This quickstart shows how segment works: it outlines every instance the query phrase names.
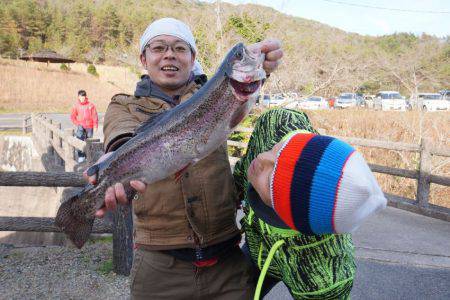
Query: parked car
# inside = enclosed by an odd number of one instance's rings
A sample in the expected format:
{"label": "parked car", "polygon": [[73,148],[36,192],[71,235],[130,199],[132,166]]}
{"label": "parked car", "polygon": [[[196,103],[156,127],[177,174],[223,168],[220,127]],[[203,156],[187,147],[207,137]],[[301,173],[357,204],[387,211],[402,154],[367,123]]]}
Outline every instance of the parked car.
{"label": "parked car", "polygon": [[439,92],[442,98],[443,99],[449,101],[450,101],[450,90],[442,90]]}
{"label": "parked car", "polygon": [[375,109],[380,110],[380,109],[384,111],[391,110],[395,110],[406,111],[407,107],[407,104],[405,98],[397,91],[380,91],[376,96],[374,104]]}
{"label": "parked car", "polygon": [[270,94],[266,94],[263,96],[262,105],[269,107],[279,106],[285,102],[285,99],[282,94],[276,94],[268,95]]}
{"label": "parked car", "polygon": [[450,102],[444,99],[442,95],[438,93],[419,93],[417,97],[417,102],[418,108],[423,110],[424,111],[434,111],[449,110],[450,108]]}
{"label": "parked car", "polygon": [[344,109],[342,108],[355,107],[357,104],[357,95],[354,93],[341,93],[335,102],[334,107],[337,108]]}
{"label": "parked car", "polygon": [[328,101],[323,97],[315,96],[313,96],[298,102],[298,104],[296,108],[301,109],[310,110],[327,109],[329,108]]}

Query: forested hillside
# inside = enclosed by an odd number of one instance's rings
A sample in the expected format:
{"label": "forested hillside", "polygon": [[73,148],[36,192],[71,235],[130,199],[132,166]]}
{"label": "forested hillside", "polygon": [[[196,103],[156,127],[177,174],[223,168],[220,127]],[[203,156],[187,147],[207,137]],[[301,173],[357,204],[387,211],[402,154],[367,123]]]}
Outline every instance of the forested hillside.
{"label": "forested hillside", "polygon": [[0,54],[4,57],[16,58],[25,52],[31,53],[44,48],[51,49],[82,62],[88,61],[97,64],[123,65],[139,72],[138,53],[139,38],[146,26],[155,19],[167,16],[179,18],[189,24],[194,32],[199,50],[199,59],[208,74],[212,74],[226,51],[237,41],[252,43],[268,37],[274,37],[282,40],[286,54],[283,65],[265,87],[272,91],[297,91],[307,95],[312,93],[327,96],[346,91],[373,93],[380,89],[390,89],[399,90],[408,96],[418,92],[434,91],[450,87],[450,39],[424,35],[419,36],[403,33],[379,37],[372,37],[349,33],[317,22],[285,15],[267,7],[252,5],[234,6],[226,3],[210,4],[197,1],[177,0],[104,0],[91,1],[77,0],[73,1],[51,0],[3,0],[0,9]]}

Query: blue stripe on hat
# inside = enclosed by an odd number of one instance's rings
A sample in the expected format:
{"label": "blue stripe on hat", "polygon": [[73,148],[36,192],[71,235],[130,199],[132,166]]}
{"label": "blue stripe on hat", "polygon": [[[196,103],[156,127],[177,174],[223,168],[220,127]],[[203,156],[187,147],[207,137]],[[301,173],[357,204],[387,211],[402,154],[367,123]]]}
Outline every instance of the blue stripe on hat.
{"label": "blue stripe on hat", "polygon": [[332,142],[333,138],[325,136],[314,136],[303,149],[300,157],[297,161],[295,166],[294,175],[292,179],[290,195],[291,201],[291,208],[294,224],[298,231],[307,234],[314,234],[310,226],[309,216],[310,196],[312,182],[315,171],[327,146]]}
{"label": "blue stripe on hat", "polygon": [[348,158],[355,149],[349,145],[335,138],[328,146],[323,154],[320,162],[316,169],[312,183],[310,198],[309,216],[310,226],[312,230],[315,234],[321,234],[332,233],[334,232],[332,220],[333,214],[333,210],[335,203],[336,191],[342,172],[342,170]]}

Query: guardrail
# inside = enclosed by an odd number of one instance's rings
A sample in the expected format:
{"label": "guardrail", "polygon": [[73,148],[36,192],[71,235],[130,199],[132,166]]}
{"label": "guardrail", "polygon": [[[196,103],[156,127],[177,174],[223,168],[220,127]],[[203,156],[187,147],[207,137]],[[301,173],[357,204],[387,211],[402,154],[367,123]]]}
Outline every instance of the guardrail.
{"label": "guardrail", "polygon": [[[0,172],[0,186],[36,186],[59,187],[80,187],[86,185],[81,173],[73,172],[76,162],[74,156],[75,150],[85,151],[88,165],[94,163],[102,153],[102,143],[95,139],[89,139],[85,142],[74,138],[72,129],[61,130],[61,125],[42,115],[32,115],[30,119],[33,135],[33,140],[36,146],[41,153],[47,152],[53,155],[55,164],[64,164],[65,172]],[[389,204],[396,207],[425,215],[450,221],[450,209],[429,203],[430,184],[434,183],[450,187],[450,177],[432,175],[431,159],[433,155],[450,157],[450,149],[434,147],[429,139],[422,139],[421,145],[344,137],[339,138],[355,146],[361,146],[385,149],[420,153],[420,162],[418,170],[409,170],[378,165],[370,164],[370,168],[374,172],[414,179],[418,181],[416,199],[410,199],[396,195],[386,194]],[[114,215],[112,226],[100,220],[95,220],[93,233],[113,233],[113,263],[115,272],[119,274],[128,275],[130,271],[132,262],[132,214],[130,206],[120,207]],[[0,231],[27,231],[60,232],[60,228],[54,227],[52,218],[8,217],[0,217]],[[228,141],[229,146],[241,148],[246,148],[246,142]],[[236,131],[251,134],[252,128],[238,127]],[[233,166],[240,157],[230,157],[230,162]]]}
{"label": "guardrail", "polygon": [[31,116],[26,116],[22,118],[21,117],[13,118],[1,118],[1,122],[8,121],[12,121],[21,124],[19,125],[10,125],[0,124],[0,131],[21,130],[23,134],[25,134],[32,131],[31,127],[32,129],[31,120]]}

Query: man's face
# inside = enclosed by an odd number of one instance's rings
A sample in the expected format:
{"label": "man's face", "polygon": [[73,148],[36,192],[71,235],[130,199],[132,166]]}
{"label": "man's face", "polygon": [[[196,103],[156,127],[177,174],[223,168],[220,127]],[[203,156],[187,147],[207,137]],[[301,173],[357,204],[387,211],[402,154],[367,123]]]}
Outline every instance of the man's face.
{"label": "man's face", "polygon": [[83,96],[79,95],[78,98],[81,103],[84,103],[86,99],[86,96]]}
{"label": "man's face", "polygon": [[266,205],[272,206],[271,202],[270,185],[271,178],[273,173],[277,154],[283,146],[283,142],[279,142],[270,150],[259,154],[251,163],[249,167],[247,172],[247,176],[249,181],[258,193],[261,198]]}
{"label": "man's face", "polygon": [[188,44],[182,40],[176,37],[168,35],[161,35],[154,38],[148,42],[143,54],[141,56],[141,61],[152,81],[160,87],[165,92],[170,95],[176,94],[179,89],[183,87],[188,80],[194,64],[195,56],[192,52]]}

